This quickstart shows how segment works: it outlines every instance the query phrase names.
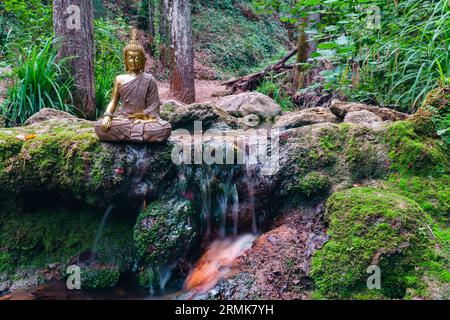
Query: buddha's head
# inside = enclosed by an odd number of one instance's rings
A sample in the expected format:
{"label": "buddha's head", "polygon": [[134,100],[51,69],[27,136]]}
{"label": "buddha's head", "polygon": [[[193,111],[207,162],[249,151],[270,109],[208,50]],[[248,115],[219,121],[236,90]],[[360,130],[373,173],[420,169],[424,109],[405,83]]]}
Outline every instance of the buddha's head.
{"label": "buddha's head", "polygon": [[138,40],[138,33],[136,29],[133,29],[131,33],[131,39],[128,45],[124,49],[124,55],[126,70],[128,72],[142,72],[145,70],[146,58],[145,51],[143,47]]}

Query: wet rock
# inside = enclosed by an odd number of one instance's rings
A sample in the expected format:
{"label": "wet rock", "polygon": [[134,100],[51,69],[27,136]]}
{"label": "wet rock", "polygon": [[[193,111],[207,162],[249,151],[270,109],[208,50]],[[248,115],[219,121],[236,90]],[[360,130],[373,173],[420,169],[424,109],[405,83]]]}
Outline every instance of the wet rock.
{"label": "wet rock", "polygon": [[387,108],[378,107],[354,102],[344,102],[335,99],[331,103],[330,108],[331,112],[341,119],[344,119],[347,113],[357,111],[366,110],[371,112],[379,116],[384,121],[398,121],[407,120],[410,116],[410,115]]}
{"label": "wet rock", "polygon": [[348,112],[344,118],[344,122],[348,123],[361,124],[373,125],[377,125],[383,122],[382,118],[375,114],[369,111],[365,110],[360,110],[362,111],[356,111]]}
{"label": "wet rock", "polygon": [[274,128],[284,128],[286,129],[300,127],[314,124],[327,122],[334,123],[338,122],[336,116],[334,116],[328,108],[317,107],[317,108],[306,109],[301,111],[290,113],[282,116],[275,122]]}
{"label": "wet rock", "polygon": [[199,225],[199,216],[194,210],[192,205],[189,201],[164,198],[158,201],[152,202],[138,217],[134,230],[134,241],[137,251],[139,257],[140,265],[139,281],[142,286],[154,288],[161,287],[161,282],[164,277],[162,270],[169,265],[176,265],[179,260],[187,255],[193,247],[198,239],[200,230]]}
{"label": "wet rock", "polygon": [[174,130],[179,128],[186,129],[190,131],[194,130],[194,121],[200,121],[202,125],[202,129],[206,130],[221,123],[233,128],[240,127],[237,118],[231,116],[224,111],[214,106],[207,104],[192,104],[176,109],[174,113],[170,116],[169,120]]}
{"label": "wet rock", "polygon": [[227,96],[219,100],[218,105],[219,107],[235,117],[244,117],[250,114],[255,114],[259,117],[264,120],[270,120],[276,116],[281,114],[282,112],[281,108],[274,100],[267,96],[257,92],[247,92],[240,94]]}

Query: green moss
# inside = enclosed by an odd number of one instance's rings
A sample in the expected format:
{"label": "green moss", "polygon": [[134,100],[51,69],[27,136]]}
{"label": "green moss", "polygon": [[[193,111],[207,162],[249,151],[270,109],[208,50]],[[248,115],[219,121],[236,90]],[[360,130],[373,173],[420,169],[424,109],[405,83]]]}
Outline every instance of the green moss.
{"label": "green moss", "polygon": [[[149,279],[148,272],[165,266],[186,254],[195,242],[197,238],[199,226],[198,221],[199,217],[196,216],[191,203],[186,201],[173,199],[169,200],[161,199],[150,204],[146,210],[140,214],[134,229],[134,241],[141,264],[145,270],[142,279]],[[153,276],[149,278],[153,279]]]}
{"label": "green moss", "polygon": [[[0,251],[8,255],[12,271],[21,267],[41,269],[51,263],[66,263],[73,257],[85,251],[91,250],[102,218],[102,213],[88,210],[75,212],[63,210],[43,211],[33,213],[7,214],[0,215],[0,232],[2,236],[0,240]],[[99,263],[116,265],[121,271],[131,267],[134,255],[132,237],[133,219],[122,217],[110,217],[101,236],[96,249]]]}
{"label": "green moss", "polygon": [[97,266],[93,268],[86,267],[82,268],[81,273],[81,285],[82,289],[93,290],[97,289],[110,288],[115,286],[119,280],[120,274],[119,268],[115,266]]}
{"label": "green moss", "polygon": [[112,187],[121,183],[124,176],[115,174],[114,168],[124,165],[116,162],[113,154],[103,146],[93,132],[89,131],[67,129],[63,131],[53,127],[49,133],[39,134],[25,141],[16,138],[17,131],[0,131],[0,190],[9,197],[13,196],[26,187],[29,190],[46,188],[64,194],[85,202],[90,205],[104,205],[106,201],[105,196]]}
{"label": "green moss", "polygon": [[415,132],[414,125],[411,121],[394,122],[388,129],[386,141],[390,149],[389,155],[391,162],[391,169],[399,173],[404,173],[424,176],[431,175],[440,175],[448,170],[449,164],[449,159],[444,146],[440,145],[438,141],[428,137],[420,136]]}
{"label": "green moss", "polygon": [[428,213],[439,221],[440,220],[448,217],[448,213],[450,212],[450,175],[444,175],[434,177],[412,176],[408,175],[392,174],[386,183],[387,187],[411,199],[413,199],[421,206],[424,211]]}
{"label": "green moss", "polygon": [[301,195],[309,198],[316,195],[320,195],[325,196],[331,185],[330,181],[328,177],[318,172],[312,172],[301,178],[299,182],[295,188],[295,190],[301,194]]}
{"label": "green moss", "polygon": [[311,273],[318,291],[323,296],[329,298],[348,298],[367,294],[366,281],[369,275],[365,272],[370,265],[377,265],[381,268],[382,284],[381,295],[388,297],[404,297],[408,285],[407,277],[416,272],[415,268],[425,259],[424,254],[429,245],[426,224],[428,220],[427,216],[416,202],[397,194],[377,188],[355,188],[333,194],[328,200],[326,208],[326,217],[329,222],[329,232],[330,239],[323,247],[314,254]]}

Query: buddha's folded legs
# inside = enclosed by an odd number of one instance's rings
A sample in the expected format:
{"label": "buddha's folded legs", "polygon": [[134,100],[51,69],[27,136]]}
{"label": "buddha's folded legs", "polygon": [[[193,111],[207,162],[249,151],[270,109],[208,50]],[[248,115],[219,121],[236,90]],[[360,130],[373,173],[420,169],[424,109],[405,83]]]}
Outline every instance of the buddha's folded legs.
{"label": "buddha's folded legs", "polygon": [[123,141],[132,142],[163,142],[170,136],[172,127],[169,122],[159,119],[155,122],[141,121],[135,121],[131,119],[114,118],[112,121],[111,128],[105,132],[102,128],[102,124],[99,120],[95,126],[96,133],[102,141],[113,142]]}

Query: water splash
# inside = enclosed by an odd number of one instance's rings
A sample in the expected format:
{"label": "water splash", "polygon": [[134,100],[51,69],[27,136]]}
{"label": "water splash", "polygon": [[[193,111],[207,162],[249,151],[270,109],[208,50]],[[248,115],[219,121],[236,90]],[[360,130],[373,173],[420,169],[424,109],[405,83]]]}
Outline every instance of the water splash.
{"label": "water splash", "polygon": [[225,174],[228,172],[223,172],[220,178],[220,182],[218,186],[219,191],[217,195],[217,199],[220,219],[220,223],[219,234],[221,239],[225,238],[226,232],[226,222],[228,207],[229,192],[232,176],[232,171],[229,175]]}
{"label": "water splash", "polygon": [[238,233],[239,213],[239,198],[236,185],[235,183],[232,188],[232,209],[233,229],[233,234],[235,237]]}
{"label": "water splash", "polygon": [[95,238],[91,252],[91,257],[89,263],[91,265],[95,262],[96,258],[96,253],[99,242],[104,230],[106,223],[114,208],[114,204],[110,204],[106,210],[103,216],[98,230]]}
{"label": "water splash", "polygon": [[248,197],[248,203],[249,209],[251,213],[252,219],[252,233],[257,235],[258,231],[258,227],[256,214],[255,207],[255,196],[254,198],[255,179],[254,174],[255,176],[255,167],[254,165],[246,164],[245,177],[245,182],[247,187]]}
{"label": "water splash", "polygon": [[233,274],[233,269],[237,266],[238,258],[243,252],[251,247],[256,235],[247,234],[242,236],[223,239],[214,241],[207,249],[187,278],[184,285],[184,289],[189,291],[195,295],[204,293],[214,287],[221,279],[225,279]]}

